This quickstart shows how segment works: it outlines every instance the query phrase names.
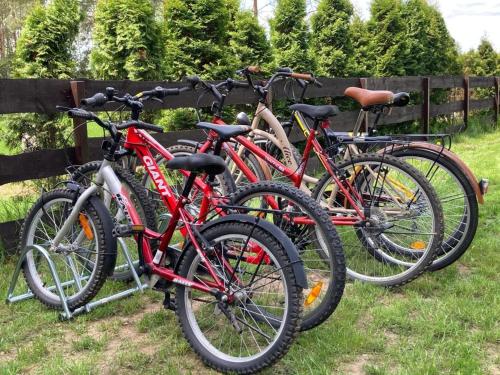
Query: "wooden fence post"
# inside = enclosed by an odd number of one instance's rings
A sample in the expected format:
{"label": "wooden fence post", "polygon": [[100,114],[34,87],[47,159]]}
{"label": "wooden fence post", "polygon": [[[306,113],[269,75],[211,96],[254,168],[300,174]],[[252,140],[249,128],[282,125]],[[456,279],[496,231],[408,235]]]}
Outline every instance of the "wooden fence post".
{"label": "wooden fence post", "polygon": [[470,77],[466,76],[463,81],[464,97],[463,112],[464,110],[464,121],[465,127],[466,129],[468,125],[470,98],[470,91],[469,78]]}
{"label": "wooden fence post", "polygon": [[[364,122],[365,132],[368,133],[369,129],[369,124],[368,113],[369,112],[365,113],[365,117]],[[361,88],[366,89],[368,88],[367,79],[368,78],[361,78],[359,79]]]}
{"label": "wooden fence post", "polygon": [[[89,150],[87,128],[86,124],[86,120],[82,119],[74,118],[73,121],[76,164],[83,164],[89,160]],[[84,98],[85,94],[85,81],[70,81],[72,96],[73,96],[74,106],[77,107],[80,105],[80,101]]]}
{"label": "wooden fence post", "polygon": [[499,120],[500,102],[500,77],[495,77],[495,105],[494,112],[495,126],[497,125]]}
{"label": "wooden fence post", "polygon": [[429,134],[430,114],[430,77],[423,77],[422,80],[423,102],[422,105],[422,116],[421,120],[422,128],[422,134]]}

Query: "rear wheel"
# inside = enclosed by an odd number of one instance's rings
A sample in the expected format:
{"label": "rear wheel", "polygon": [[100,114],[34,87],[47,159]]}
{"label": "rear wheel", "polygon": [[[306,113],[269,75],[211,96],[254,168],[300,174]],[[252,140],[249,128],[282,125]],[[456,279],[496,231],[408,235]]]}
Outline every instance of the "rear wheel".
{"label": "rear wheel", "polygon": [[[213,245],[213,249],[207,259],[233,298],[226,303],[210,295],[179,284],[176,290],[177,316],[184,335],[193,349],[207,365],[223,372],[245,373],[253,373],[271,365],[287,352],[298,332],[300,325],[302,290],[296,286],[295,276],[286,252],[271,234],[251,224],[238,222],[224,222],[213,225],[201,233]],[[179,264],[179,276],[202,283],[207,281],[208,275],[200,257],[193,246],[188,246]],[[258,246],[263,252],[265,261],[258,265],[241,259],[248,255],[248,249],[252,246]],[[231,268],[222,265],[226,262],[230,263]],[[233,277],[231,269],[236,271]]]}
{"label": "rear wheel", "polygon": [[474,189],[460,168],[451,160],[443,155],[440,156],[434,152],[424,149],[406,148],[402,150],[396,150],[392,155],[399,157],[414,167],[427,177],[436,191],[443,208],[445,229],[444,230],[444,239],[437,256],[428,270],[435,271],[444,268],[459,259],[465,252],[474,238],[478,223],[478,205]]}
{"label": "rear wheel", "polygon": [[[421,173],[403,161],[391,156],[374,154],[364,154],[353,157],[350,161],[336,166],[359,194],[361,198],[356,199],[356,206],[361,208],[368,219],[355,225],[338,225],[337,229],[343,243],[348,277],[384,286],[399,286],[411,281],[427,269],[433,261],[442,242],[444,225],[441,205],[434,189]],[[333,219],[358,216],[346,197],[341,193],[329,174],[325,174],[320,180],[313,195],[329,212]]]}
{"label": "rear wheel", "polygon": [[[245,207],[253,211],[243,211],[251,215],[257,215],[264,219],[270,221],[287,234],[297,247],[302,260],[308,281],[309,289],[304,290],[304,313],[301,330],[307,330],[315,327],[323,322],[334,312],[340,301],[343,293],[345,282],[345,260],[340,240],[328,214],[324,211],[318,203],[301,191],[291,186],[273,182],[264,181],[240,189],[231,196],[231,204]],[[273,212],[266,212],[262,210],[269,210]],[[302,219],[302,223],[296,222]]]}

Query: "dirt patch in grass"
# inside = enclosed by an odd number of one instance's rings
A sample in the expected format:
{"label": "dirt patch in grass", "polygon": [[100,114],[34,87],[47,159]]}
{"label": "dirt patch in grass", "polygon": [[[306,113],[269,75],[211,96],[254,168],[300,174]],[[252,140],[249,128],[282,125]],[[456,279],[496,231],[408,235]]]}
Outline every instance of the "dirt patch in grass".
{"label": "dirt patch in grass", "polygon": [[342,366],[340,372],[344,374],[355,375],[361,375],[366,374],[366,372],[363,368],[373,360],[372,356],[368,354],[363,354],[358,356],[354,359],[354,360]]}
{"label": "dirt patch in grass", "polygon": [[458,263],[457,261],[457,267],[458,273],[462,276],[467,276],[471,274],[471,268],[461,263]]}
{"label": "dirt patch in grass", "polygon": [[490,344],[486,347],[487,363],[489,363],[488,368],[489,373],[492,375],[500,375],[500,342],[496,344]]}
{"label": "dirt patch in grass", "polygon": [[14,360],[17,356],[17,351],[15,350],[10,350],[8,351],[0,351],[0,363],[4,362],[8,362]]}

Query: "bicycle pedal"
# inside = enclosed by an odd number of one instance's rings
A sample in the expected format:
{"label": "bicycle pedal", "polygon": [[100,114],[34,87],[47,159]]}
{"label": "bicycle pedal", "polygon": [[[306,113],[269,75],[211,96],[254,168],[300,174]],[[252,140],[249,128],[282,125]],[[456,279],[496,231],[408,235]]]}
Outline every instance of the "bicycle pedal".
{"label": "bicycle pedal", "polygon": [[124,224],[120,225],[116,225],[113,230],[113,236],[116,237],[129,237],[136,234],[144,232],[144,228],[145,229],[143,225],[133,225]]}
{"label": "bicycle pedal", "polygon": [[163,305],[165,309],[175,311],[176,309],[175,299],[173,298],[171,298],[171,296],[170,292],[165,292],[165,296],[164,298]]}

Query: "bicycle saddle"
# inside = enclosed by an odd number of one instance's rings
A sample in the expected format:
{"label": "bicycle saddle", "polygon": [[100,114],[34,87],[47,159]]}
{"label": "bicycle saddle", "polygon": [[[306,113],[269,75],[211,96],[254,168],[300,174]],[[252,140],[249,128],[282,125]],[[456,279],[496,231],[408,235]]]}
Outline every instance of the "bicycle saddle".
{"label": "bicycle saddle", "polygon": [[211,130],[215,131],[222,139],[229,139],[233,137],[245,134],[251,131],[251,127],[243,125],[221,125],[205,122],[200,122],[195,125],[199,128]]}
{"label": "bicycle saddle", "polygon": [[398,106],[402,107],[408,104],[410,99],[408,93],[402,92],[394,94],[394,93],[390,91],[380,90],[369,90],[356,87],[348,87],[344,93],[346,96],[350,97],[360,103],[363,108],[366,108],[377,105]]}
{"label": "bicycle saddle", "polygon": [[222,173],[225,171],[226,165],[224,161],[221,157],[215,155],[207,154],[195,154],[187,156],[178,156],[168,161],[166,165],[168,169],[177,170],[184,170],[199,173],[205,173],[211,175],[217,175]]}
{"label": "bicycle saddle", "polygon": [[303,104],[295,104],[288,107],[292,110],[298,111],[311,118],[311,119],[315,119],[322,120],[327,118],[338,114],[339,110],[337,106],[329,105],[324,105],[318,106]]}

